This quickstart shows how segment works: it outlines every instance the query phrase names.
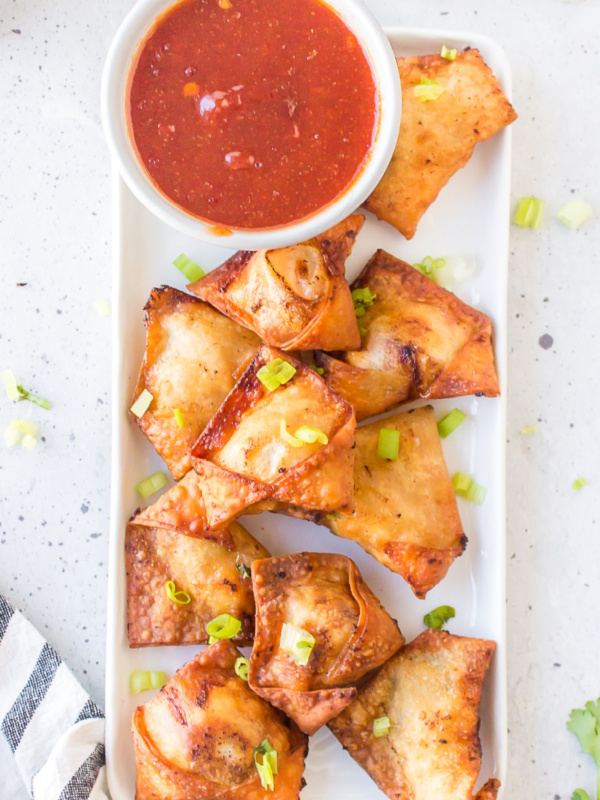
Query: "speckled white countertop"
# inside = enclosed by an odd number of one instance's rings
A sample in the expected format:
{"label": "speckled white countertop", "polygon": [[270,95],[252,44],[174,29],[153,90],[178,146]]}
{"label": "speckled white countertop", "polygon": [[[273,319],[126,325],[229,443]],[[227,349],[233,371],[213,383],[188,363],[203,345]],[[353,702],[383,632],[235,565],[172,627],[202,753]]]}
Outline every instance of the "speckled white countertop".
{"label": "speckled white countertop", "polygon": [[[600,214],[600,164],[597,145],[600,127],[600,0],[512,0],[473,2],[466,0],[369,0],[381,23],[480,32],[497,40],[506,50],[513,69],[513,102],[521,117],[514,127],[513,198],[532,194],[547,199],[546,221],[540,231],[512,227],[509,290],[508,506],[509,782],[505,798],[568,799],[576,787],[594,787],[593,765],[564,727],[571,708],[600,695],[600,638],[598,634],[600,554],[600,460],[595,405],[600,389],[597,324],[600,313],[599,217],[576,233],[562,227],[553,215],[573,194],[586,198]],[[111,296],[110,244],[111,236],[110,164],[100,127],[99,92],[101,69],[108,42],[131,0],[20,0],[0,0],[0,153],[0,369],[12,368],[26,386],[53,400],[52,411],[19,407],[38,423],[43,441],[32,454],[21,448],[0,451],[0,590],[33,621],[64,657],[97,702],[103,702],[107,543],[110,482],[110,320],[96,316],[91,303]],[[4,798],[26,798],[5,743],[0,738],[0,766]],[[16,414],[2,395],[0,399],[0,428],[4,428]],[[581,474],[590,484],[577,494],[570,484]],[[538,434],[522,437],[520,426],[538,423]]]}

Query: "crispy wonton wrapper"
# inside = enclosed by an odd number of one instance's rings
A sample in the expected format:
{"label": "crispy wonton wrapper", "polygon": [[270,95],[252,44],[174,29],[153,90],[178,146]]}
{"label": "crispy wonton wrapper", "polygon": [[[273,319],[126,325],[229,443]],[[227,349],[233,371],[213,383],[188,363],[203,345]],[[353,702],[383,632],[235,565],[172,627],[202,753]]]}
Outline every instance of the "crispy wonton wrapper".
{"label": "crispy wonton wrapper", "polygon": [[[445,462],[432,406],[428,406],[397,414],[356,429],[354,460],[355,503],[353,512],[347,515],[329,514],[318,520],[335,534],[355,541],[382,564],[401,575],[409,584],[417,597],[424,598],[429,590],[442,580],[455,558],[463,554],[467,541],[459,515],[455,494]],[[377,456],[379,433],[382,428],[400,431],[399,456],[394,462]]]}
{"label": "crispy wonton wrapper", "polygon": [[[253,642],[255,606],[249,570],[254,559],[268,557],[269,553],[242,526],[235,522],[217,532],[206,529],[204,507],[196,473],[192,469],[180,483],[161,496],[153,505],[139,512],[128,524],[126,535],[126,554],[129,643],[131,647],[162,645],[205,644],[209,639],[205,625],[220,614],[227,613],[240,620],[243,626],[233,641],[243,646]],[[177,591],[186,591],[192,600],[186,604],[178,604],[169,598],[165,588],[168,581],[173,581]]]}
{"label": "crispy wonton wrapper", "polygon": [[[209,528],[221,527],[242,513],[283,509],[296,516],[334,510],[349,511],[352,507],[353,485],[353,452],[355,417],[351,406],[329,388],[317,373],[290,355],[264,345],[257,353],[234,388],[197,441],[192,451],[193,465],[199,476]],[[257,376],[259,369],[277,359],[284,359],[296,369],[292,379],[270,392]],[[328,437],[328,444],[313,443],[295,447],[282,438],[280,428],[282,419],[292,434],[304,425],[317,428]]]}
{"label": "crispy wonton wrapper", "polygon": [[[244,800],[297,800],[300,791],[308,738],[280,712],[258,697],[234,671],[235,660],[242,655],[230,641],[221,641],[212,645],[181,668],[157,696],[137,708],[133,716],[133,737],[136,765],[136,800]],[[264,790],[254,760],[254,750],[266,739],[278,755],[273,791]]]}
{"label": "crispy wonton wrapper", "polygon": [[[169,287],[153,290],[146,305],[146,349],[133,398],[137,399],[145,388],[154,396],[151,405],[141,418],[129,414],[145,433],[176,479],[182,478],[191,467],[189,451],[199,435],[235,383],[232,373],[258,349],[260,341],[256,335],[196,298]],[[184,424],[181,428],[175,415],[175,409],[179,410]]]}
{"label": "crispy wonton wrapper", "polygon": [[284,350],[309,350],[315,348],[326,350],[347,350],[360,348],[360,339],[350,290],[344,276],[344,264],[364,221],[363,215],[353,215],[320,236],[300,244],[274,250],[240,251],[221,266],[188,287],[195,294],[241,324],[255,331],[266,343]]}
{"label": "crispy wonton wrapper", "polygon": [[464,303],[418,270],[379,249],[353,284],[352,289],[367,287],[376,297],[360,319],[366,331],[361,351],[341,353],[337,359],[322,353],[316,355],[316,361],[324,370],[324,377],[332,388],[354,406],[358,420],[379,414],[405,401],[418,398],[435,399],[475,394],[494,397],[499,394],[492,343],[492,324],[487,316]]}
{"label": "crispy wonton wrapper", "polygon": [[[393,225],[409,240],[414,236],[419,220],[455,172],[467,163],[477,142],[486,140],[516,119],[517,115],[500,88],[492,72],[474,48],[458,53],[454,61],[435,55],[397,59],[402,88],[402,117],[398,141],[391,161],[382,179],[364,205],[382,219]],[[423,80],[431,80],[446,89],[436,100],[423,101],[413,91]]]}
{"label": "crispy wonton wrapper", "polygon": [[[357,762],[365,769],[381,790],[394,800],[471,800],[481,763],[478,711],[483,681],[496,646],[493,641],[456,636],[443,631],[427,630],[401,649],[358,694],[355,700],[336,718],[329,723],[330,729]],[[389,717],[390,725],[388,735],[375,738],[373,730],[374,719]],[[486,793],[479,795],[480,800],[494,797],[494,786],[499,782],[493,781],[486,785]]]}
{"label": "crispy wonton wrapper", "polygon": [[[249,681],[251,688],[294,720],[303,731],[311,735],[349,704],[356,694],[355,684],[368,673],[380,666],[402,646],[404,639],[396,624],[367,586],[354,562],[342,555],[323,553],[297,553],[253,562],[252,570],[253,587],[257,606],[255,639],[249,667]],[[306,666],[298,664],[292,655],[280,647],[282,627],[286,622],[308,631],[316,640]]]}

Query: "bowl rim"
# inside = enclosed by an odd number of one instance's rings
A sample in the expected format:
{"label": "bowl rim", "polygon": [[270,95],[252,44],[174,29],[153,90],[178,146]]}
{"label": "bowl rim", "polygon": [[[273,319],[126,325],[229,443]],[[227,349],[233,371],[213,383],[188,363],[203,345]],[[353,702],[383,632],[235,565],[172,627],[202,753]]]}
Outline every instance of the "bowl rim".
{"label": "bowl rim", "polygon": [[101,89],[101,114],[104,133],[112,158],[122,178],[137,199],[154,215],[169,226],[190,237],[225,248],[252,250],[285,246],[306,240],[332,227],[358,208],[379,182],[392,156],[398,135],[401,113],[401,86],[393,50],[379,22],[360,0],[319,0],[341,18],[358,39],[370,63],[376,84],[379,106],[379,117],[373,143],[360,171],[345,190],[328,204],[307,217],[281,226],[261,229],[232,228],[229,235],[219,234],[219,223],[206,221],[194,216],[172,202],[156,187],[142,167],[130,137],[126,111],[126,95],[130,70],[139,46],[151,29],[156,19],[183,0],[137,0],[120,24],[110,44],[104,66]]}

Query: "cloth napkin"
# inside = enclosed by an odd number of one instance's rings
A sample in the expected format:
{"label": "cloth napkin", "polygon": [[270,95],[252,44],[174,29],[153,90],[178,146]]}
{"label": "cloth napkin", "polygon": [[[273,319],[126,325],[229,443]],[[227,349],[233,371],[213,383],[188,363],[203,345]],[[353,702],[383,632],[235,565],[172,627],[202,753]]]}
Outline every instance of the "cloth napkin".
{"label": "cloth napkin", "polygon": [[42,800],[108,800],[105,771],[104,728],[103,713],[87,694],[56,652],[30,623],[0,595],[0,728],[14,756],[16,764],[32,798]]}

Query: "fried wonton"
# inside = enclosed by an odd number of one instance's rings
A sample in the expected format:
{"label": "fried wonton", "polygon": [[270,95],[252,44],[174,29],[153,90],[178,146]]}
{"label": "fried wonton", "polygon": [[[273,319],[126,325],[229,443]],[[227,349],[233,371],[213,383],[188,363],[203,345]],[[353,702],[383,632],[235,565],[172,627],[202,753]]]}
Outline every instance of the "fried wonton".
{"label": "fried wonton", "polygon": [[[429,590],[442,580],[454,560],[463,553],[467,542],[459,515],[455,494],[445,462],[432,406],[428,406],[397,414],[358,428],[355,435],[354,470],[355,495],[352,514],[327,514],[319,520],[335,534],[355,541],[381,563],[401,575],[409,584],[417,597],[424,598]],[[400,431],[398,460],[388,460],[378,456],[379,431],[383,428]]]}
{"label": "fried wonton", "polygon": [[[227,613],[241,621],[242,626],[234,641],[241,645],[251,644],[254,636],[254,600],[249,570],[254,559],[267,557],[269,553],[242,526],[235,522],[217,532],[206,529],[204,507],[196,473],[192,470],[176,485],[151,506],[138,513],[127,526],[126,545],[128,635],[130,647],[208,643],[206,624],[221,614]],[[166,585],[171,580],[175,585],[175,590],[186,592],[190,599],[188,603],[178,603],[167,596]]]}
{"label": "fried wonton", "polygon": [[235,383],[233,372],[250,357],[261,344],[257,336],[200,300],[170,287],[153,290],[145,307],[146,349],[133,398],[137,399],[144,389],[152,394],[153,400],[141,418],[130,415],[145,433],[176,479],[182,478],[191,467],[189,452],[200,433]]}
{"label": "fried wonton", "polygon": [[[282,509],[298,516],[318,511],[351,510],[353,494],[353,451],[355,417],[351,406],[329,388],[316,372],[290,355],[264,345],[257,353],[238,382],[196,442],[192,452],[193,465],[199,476],[209,528],[219,528],[242,513]],[[279,359],[295,370],[290,379],[270,391],[261,381],[258,372]],[[309,427],[326,436],[327,443],[298,441],[298,446],[291,445],[282,433],[282,425],[291,436],[301,428]]]}
{"label": "fried wonton", "polygon": [[490,779],[484,784],[476,795],[474,800],[496,800],[497,795],[501,784],[497,779]]}
{"label": "fried wonton", "polygon": [[[487,140],[503,127],[513,122],[517,116],[490,69],[483,60],[478,50],[469,49],[458,53],[455,60],[449,60],[438,55],[421,56],[397,59],[402,88],[402,115],[399,136],[392,159],[382,179],[364,205],[382,219],[393,225],[409,240],[414,236],[419,220],[455,172],[467,163],[477,142]],[[434,81],[445,90],[437,99],[423,101],[414,90],[425,81]]]}
{"label": "fried wonton", "polygon": [[361,350],[339,354],[337,359],[322,353],[316,355],[317,364],[324,369],[324,377],[330,386],[354,406],[358,420],[381,413],[405,401],[418,398],[437,399],[474,394],[494,397],[499,394],[492,343],[492,324],[487,316],[464,303],[417,269],[379,249],[353,284],[352,289],[367,288],[376,296],[361,318],[365,332]]}
{"label": "fried wonton", "polygon": [[[355,700],[328,724],[330,729],[352,756],[367,772],[385,794],[393,800],[471,800],[481,763],[478,711],[483,681],[496,646],[493,641],[456,636],[443,631],[427,630],[391,658],[367,685],[359,690]],[[374,720],[388,716],[390,723],[389,733],[376,739],[373,729]],[[487,784],[488,794],[479,795],[480,799],[494,797],[494,785]]]}
{"label": "fried wonton", "polygon": [[[294,720],[303,731],[311,735],[349,704],[356,694],[356,683],[368,673],[380,666],[402,646],[404,639],[396,624],[367,586],[354,562],[345,556],[327,553],[297,553],[253,562],[252,577],[257,610],[255,640],[250,660],[249,681],[251,688]],[[285,623],[312,634],[315,641],[306,664],[299,663],[293,652],[282,646],[282,629]]]}
{"label": "fried wonton", "polygon": [[[257,696],[234,670],[236,659],[242,655],[230,641],[220,641],[210,646],[180,669],[155,697],[137,708],[133,716],[133,738],[136,766],[136,800],[262,800],[297,800],[302,784],[302,776],[307,748],[307,737],[282,713]],[[277,754],[277,771],[273,778],[273,791],[264,790],[255,763],[255,751],[266,739]]]}
{"label": "fried wonton", "polygon": [[317,238],[296,245],[272,250],[240,251],[221,266],[188,287],[195,294],[241,324],[255,331],[266,343],[283,350],[309,350],[315,348],[326,350],[357,349],[361,344],[350,290],[344,276],[344,264],[364,221],[363,215],[353,215]]}

